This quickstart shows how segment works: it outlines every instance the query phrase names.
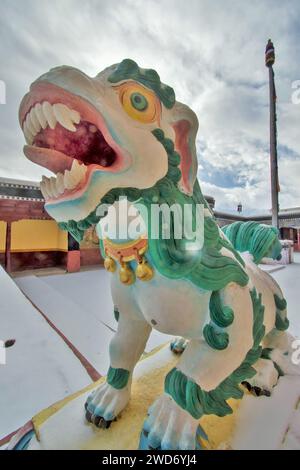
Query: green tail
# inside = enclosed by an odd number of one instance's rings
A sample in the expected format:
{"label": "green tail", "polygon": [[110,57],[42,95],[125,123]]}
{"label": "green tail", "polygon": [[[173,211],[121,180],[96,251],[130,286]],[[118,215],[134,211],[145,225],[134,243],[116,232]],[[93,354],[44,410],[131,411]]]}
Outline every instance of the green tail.
{"label": "green tail", "polygon": [[281,245],[278,238],[278,231],[275,227],[252,221],[245,222],[237,221],[222,228],[224,233],[237,251],[242,252],[248,251],[253,257],[254,262],[257,264],[265,257],[270,257],[279,260],[281,257]]}

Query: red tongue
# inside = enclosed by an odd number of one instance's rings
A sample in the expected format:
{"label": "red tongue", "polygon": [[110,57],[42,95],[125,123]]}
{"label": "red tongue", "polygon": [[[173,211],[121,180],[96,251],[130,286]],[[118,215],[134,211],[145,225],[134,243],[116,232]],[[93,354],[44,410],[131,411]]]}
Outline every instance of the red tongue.
{"label": "red tongue", "polygon": [[24,153],[28,159],[35,163],[44,167],[56,174],[60,172],[63,173],[66,169],[70,170],[73,162],[73,158],[67,156],[60,152],[54,150],[35,147],[26,145],[24,148]]}
{"label": "red tongue", "polygon": [[66,129],[59,124],[58,123],[53,131],[48,126],[45,130],[41,130],[34,140],[34,145],[42,148],[55,150],[64,154],[70,157],[75,158],[87,164],[95,163],[104,166],[109,166],[113,161],[115,157],[115,153],[111,147],[106,142],[101,132],[94,126],[87,122],[82,122],[76,126],[76,132],[73,132]]}

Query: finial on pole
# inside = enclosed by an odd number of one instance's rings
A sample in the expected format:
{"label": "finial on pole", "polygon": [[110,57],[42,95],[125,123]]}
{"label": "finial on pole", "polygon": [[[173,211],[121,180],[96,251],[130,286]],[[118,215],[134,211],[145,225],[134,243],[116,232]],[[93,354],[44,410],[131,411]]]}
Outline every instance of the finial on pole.
{"label": "finial on pole", "polygon": [[265,63],[267,67],[270,67],[274,65],[275,61],[275,49],[272,41],[269,39],[266,47],[265,58]]}

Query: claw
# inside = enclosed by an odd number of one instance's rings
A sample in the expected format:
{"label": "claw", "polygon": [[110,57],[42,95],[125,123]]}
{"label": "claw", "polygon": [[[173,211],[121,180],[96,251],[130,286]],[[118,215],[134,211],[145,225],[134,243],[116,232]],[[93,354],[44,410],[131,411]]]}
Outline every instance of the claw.
{"label": "claw", "polygon": [[149,432],[148,432],[143,429],[142,430],[140,435],[139,450],[150,450],[149,442],[148,440]]}
{"label": "claw", "polygon": [[253,395],[257,397],[261,396],[265,396],[269,397],[271,396],[271,392],[270,391],[256,386],[252,386],[249,382],[243,380],[242,385],[246,387],[249,392]]}
{"label": "claw", "polygon": [[92,413],[87,409],[86,408],[86,412],[85,416],[87,421],[91,423],[92,421]]}
{"label": "claw", "polygon": [[101,416],[98,416],[90,412],[86,406],[86,420],[90,423],[94,424],[97,427],[101,429],[108,429],[113,421],[116,421],[116,419],[111,420],[107,421]]}
{"label": "claw", "polygon": [[183,353],[186,347],[186,340],[185,340],[182,338],[175,338],[170,344],[170,348],[173,353],[178,354],[178,355]]}
{"label": "claw", "polygon": [[103,418],[101,416],[93,415],[92,416],[92,423],[97,427],[101,428],[102,426],[102,422]]}
{"label": "claw", "polygon": [[114,420],[115,421],[117,420],[115,419],[110,421],[106,421],[106,429],[110,429],[109,428]]}
{"label": "claw", "polygon": [[261,396],[262,392],[262,389],[260,387],[254,386],[253,385],[253,390],[256,396]]}
{"label": "claw", "polygon": [[250,392],[252,388],[250,384],[246,381],[241,382],[241,384]]}

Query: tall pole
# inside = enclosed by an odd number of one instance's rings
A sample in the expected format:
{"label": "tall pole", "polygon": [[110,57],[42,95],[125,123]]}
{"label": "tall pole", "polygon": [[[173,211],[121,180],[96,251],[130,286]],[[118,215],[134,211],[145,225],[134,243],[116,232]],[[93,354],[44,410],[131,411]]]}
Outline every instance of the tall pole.
{"label": "tall pole", "polygon": [[8,273],[12,272],[11,271],[11,222],[7,220],[6,235],[5,254],[5,268]]}
{"label": "tall pole", "polygon": [[271,189],[272,211],[272,225],[279,229],[278,218],[279,207],[278,198],[279,186],[278,173],[277,150],[277,126],[276,103],[276,93],[273,66],[275,62],[275,50],[272,41],[269,39],[266,49],[266,53],[265,57],[267,66],[269,70],[269,80],[270,102],[270,158],[271,180]]}

